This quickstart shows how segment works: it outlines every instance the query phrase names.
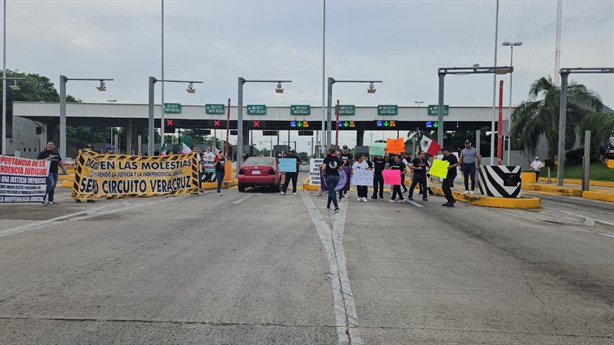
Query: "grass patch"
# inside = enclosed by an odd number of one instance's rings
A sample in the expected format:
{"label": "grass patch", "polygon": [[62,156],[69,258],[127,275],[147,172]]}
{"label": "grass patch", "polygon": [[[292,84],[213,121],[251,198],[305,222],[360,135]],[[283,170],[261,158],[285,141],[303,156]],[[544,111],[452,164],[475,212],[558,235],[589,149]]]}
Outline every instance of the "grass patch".
{"label": "grass patch", "polygon": [[[609,169],[605,164],[599,163],[594,163],[590,165],[590,180],[609,181],[614,181],[614,169]],[[565,166],[564,172],[565,178],[576,179],[582,179],[582,165],[577,165],[575,166]]]}

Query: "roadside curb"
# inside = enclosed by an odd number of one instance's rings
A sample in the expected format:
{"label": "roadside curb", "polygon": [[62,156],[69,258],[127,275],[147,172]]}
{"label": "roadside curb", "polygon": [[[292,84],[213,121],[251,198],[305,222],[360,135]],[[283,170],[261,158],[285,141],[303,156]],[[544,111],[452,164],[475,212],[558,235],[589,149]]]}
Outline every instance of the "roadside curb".
{"label": "roadside curb", "polygon": [[582,198],[611,202],[614,202],[614,193],[609,193],[597,191],[583,191],[582,194]]}
{"label": "roadside curb", "polygon": [[571,196],[582,197],[582,190],[577,188],[556,186],[539,184],[531,183],[522,183],[522,189],[524,190],[539,191],[544,192],[555,193],[560,195]]}
{"label": "roadside curb", "polygon": [[[499,198],[480,195],[474,195],[466,194],[453,190],[452,191],[455,200],[477,206],[499,208],[522,209],[537,209],[541,208],[541,199],[536,197],[508,198]],[[445,196],[441,187],[431,185],[430,187],[435,195]]]}

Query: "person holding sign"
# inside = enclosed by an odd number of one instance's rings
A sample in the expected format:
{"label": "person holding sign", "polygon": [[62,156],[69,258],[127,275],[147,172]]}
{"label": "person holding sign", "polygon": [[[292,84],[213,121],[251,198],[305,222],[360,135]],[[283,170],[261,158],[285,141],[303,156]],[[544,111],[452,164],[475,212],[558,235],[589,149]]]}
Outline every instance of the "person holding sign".
{"label": "person holding sign", "polygon": [[[352,172],[355,173],[358,171],[361,171],[370,170],[369,166],[366,160],[365,159],[364,155],[358,155],[357,159],[359,160],[355,162],[354,163],[352,167]],[[357,191],[358,197],[357,201],[367,202],[368,191],[368,187],[365,185],[357,185]]]}
{"label": "person holding sign", "polygon": [[226,157],[224,153],[220,153],[216,155],[215,156],[214,162],[215,170],[215,174],[217,182],[217,195],[221,197],[221,188],[224,178],[225,173],[225,169]]}
{"label": "person holding sign", "polygon": [[204,172],[204,182],[213,182],[213,176],[215,172],[214,164],[215,162],[215,154],[211,151],[211,147],[207,146],[205,152],[201,156],[202,163],[202,167]]}
{"label": "person holding sign", "polygon": [[410,167],[413,171],[412,181],[411,185],[409,189],[408,200],[413,200],[413,192],[416,185],[420,183],[420,189],[423,194],[423,201],[428,201],[427,194],[426,177],[427,179],[426,173],[427,169],[430,165],[428,161],[425,157],[424,151],[420,151],[418,154],[418,157],[414,158],[410,164]]}
{"label": "person holding sign", "polygon": [[284,160],[289,160],[293,161],[292,164],[294,169],[289,169],[285,170],[285,176],[284,183],[282,187],[281,195],[285,195],[290,181],[292,181],[293,191],[293,195],[296,195],[298,174],[300,164],[302,163],[301,159],[297,157],[294,149],[289,149],[288,154]]}
{"label": "person holding sign", "polygon": [[442,184],[442,189],[447,200],[447,203],[445,203],[441,206],[453,207],[455,203],[455,200],[450,189],[453,188],[453,183],[457,173],[457,169],[459,162],[455,155],[451,154],[449,148],[445,147],[442,150],[443,156],[442,160],[448,162],[449,164],[447,168],[448,170],[447,175]]}
{"label": "person holding sign", "polygon": [[323,162],[321,166],[321,174],[325,179],[328,191],[327,209],[330,209],[331,201],[335,207],[334,212],[337,213],[339,212],[338,202],[336,196],[336,187],[339,182],[340,176],[339,170],[342,169],[342,163],[340,159],[336,155],[335,149],[331,148],[328,153]]}
{"label": "person holding sign", "polygon": [[403,195],[401,191],[400,182],[400,175],[404,175],[406,171],[406,167],[402,160],[401,155],[394,155],[394,163],[390,166],[390,170],[399,170],[399,184],[395,184],[391,187],[393,187],[393,193],[391,198],[389,201],[390,203],[394,203],[397,195],[399,196],[399,199],[395,201],[401,203],[405,201]]}
{"label": "person holding sign", "polygon": [[62,162],[62,158],[56,150],[55,142],[49,141],[47,145],[45,150],[40,152],[37,159],[43,159],[51,161],[47,181],[47,185],[45,197],[41,203],[45,205],[48,204],[57,204],[54,200],[54,192],[57,184],[58,178],[58,166],[62,169],[63,174],[66,174],[66,170]]}
{"label": "person holding sign", "polygon": [[379,199],[383,199],[384,184],[383,173],[386,163],[385,159],[382,155],[378,155],[374,157],[373,164],[374,173],[373,180],[373,192],[372,199],[378,199],[378,191],[379,193]]}

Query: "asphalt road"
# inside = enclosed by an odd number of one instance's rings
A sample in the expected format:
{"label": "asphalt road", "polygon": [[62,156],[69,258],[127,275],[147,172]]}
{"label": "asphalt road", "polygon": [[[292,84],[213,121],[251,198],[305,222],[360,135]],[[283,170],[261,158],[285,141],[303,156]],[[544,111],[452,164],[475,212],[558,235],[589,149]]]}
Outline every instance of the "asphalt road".
{"label": "asphalt road", "polygon": [[390,204],[382,200],[359,203],[354,196],[343,201],[339,215],[325,209],[325,198],[311,192],[282,196],[261,188],[243,193],[227,189],[220,198],[213,193],[169,198],[104,200],[91,204],[67,203],[68,191],[60,190],[61,205],[0,205],[0,344],[539,344],[614,344],[614,204],[568,197],[544,196],[541,210],[508,210],[483,208],[457,203],[455,208],[442,208],[443,198],[435,197],[412,204]]}

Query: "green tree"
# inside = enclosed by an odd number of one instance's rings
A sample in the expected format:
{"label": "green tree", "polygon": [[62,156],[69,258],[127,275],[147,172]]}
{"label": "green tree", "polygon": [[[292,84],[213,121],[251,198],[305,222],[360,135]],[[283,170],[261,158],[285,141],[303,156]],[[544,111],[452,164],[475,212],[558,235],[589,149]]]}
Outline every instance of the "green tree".
{"label": "green tree", "polygon": [[598,112],[600,113],[595,113],[589,114],[582,119],[579,124],[579,128],[581,132],[583,142],[585,138],[585,131],[590,130],[591,132],[591,151],[594,155],[598,154],[601,146],[608,146],[611,137],[614,137],[614,113]]}
{"label": "green tree", "polygon": [[[513,125],[511,130],[512,138],[517,140],[519,149],[534,154],[540,137],[544,134],[547,144],[547,157],[552,159],[558,149],[558,130],[561,89],[553,83],[550,77],[542,77],[532,84],[529,93],[529,99],[516,108],[512,116]],[[568,98],[566,113],[567,117],[565,149],[572,148],[575,141],[579,122],[589,113],[601,110],[603,106],[599,96],[581,84],[571,81],[568,86],[567,93]]]}

